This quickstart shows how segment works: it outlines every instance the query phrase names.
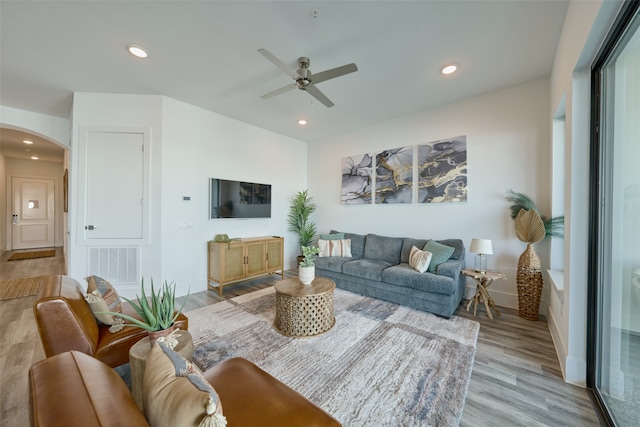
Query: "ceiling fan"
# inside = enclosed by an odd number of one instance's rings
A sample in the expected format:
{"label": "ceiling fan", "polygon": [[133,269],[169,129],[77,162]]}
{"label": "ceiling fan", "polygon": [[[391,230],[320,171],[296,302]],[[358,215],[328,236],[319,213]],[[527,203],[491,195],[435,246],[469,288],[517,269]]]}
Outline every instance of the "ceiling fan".
{"label": "ceiling fan", "polygon": [[271,53],[265,49],[258,49],[258,52],[291,77],[295,82],[286,86],[263,95],[262,98],[267,99],[296,88],[307,92],[327,107],[331,108],[335,104],[317,88],[315,84],[347,74],[354,72],[358,70],[357,66],[353,63],[320,72],[316,74],[312,74],[309,68],[310,64],[309,58],[301,56],[298,60],[299,70],[294,70]]}

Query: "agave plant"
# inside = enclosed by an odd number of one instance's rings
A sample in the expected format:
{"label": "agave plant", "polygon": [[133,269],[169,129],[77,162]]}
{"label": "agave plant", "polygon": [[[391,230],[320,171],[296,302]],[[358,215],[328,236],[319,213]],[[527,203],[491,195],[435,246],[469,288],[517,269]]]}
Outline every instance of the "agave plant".
{"label": "agave plant", "polygon": [[[548,217],[540,214],[539,210],[533,201],[527,196],[509,189],[507,198],[512,204],[510,207],[511,218],[516,221],[516,229],[518,237],[521,241],[526,242],[534,243],[541,240],[545,237],[563,237],[564,216]],[[535,218],[537,215],[544,228],[544,233],[541,238],[535,240],[523,240],[518,233],[518,227],[522,234],[525,225],[532,227],[531,232],[527,231],[528,239],[531,239],[534,234],[539,232],[539,223]],[[532,211],[526,218],[517,219],[523,210],[525,212]]]}
{"label": "agave plant", "polygon": [[151,280],[151,297],[147,298],[144,288],[144,279],[142,279],[141,291],[141,295],[136,297],[137,303],[122,296],[134,309],[141,319],[137,319],[122,313],[109,312],[109,314],[119,317],[131,323],[123,325],[128,326],[138,327],[151,332],[168,329],[175,321],[181,312],[188,298],[188,294],[179,310],[175,311],[175,284],[170,284],[165,281],[161,289],[155,292],[152,278]]}

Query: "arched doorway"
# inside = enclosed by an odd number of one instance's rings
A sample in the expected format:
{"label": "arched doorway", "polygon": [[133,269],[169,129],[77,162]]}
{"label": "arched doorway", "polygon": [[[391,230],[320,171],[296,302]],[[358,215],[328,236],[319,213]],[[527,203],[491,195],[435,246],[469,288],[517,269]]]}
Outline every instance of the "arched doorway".
{"label": "arched doorway", "polygon": [[66,148],[49,139],[34,132],[9,126],[1,126],[0,131],[0,247],[2,251],[35,247],[52,246],[66,248],[67,217],[65,206],[65,190],[68,156]]}

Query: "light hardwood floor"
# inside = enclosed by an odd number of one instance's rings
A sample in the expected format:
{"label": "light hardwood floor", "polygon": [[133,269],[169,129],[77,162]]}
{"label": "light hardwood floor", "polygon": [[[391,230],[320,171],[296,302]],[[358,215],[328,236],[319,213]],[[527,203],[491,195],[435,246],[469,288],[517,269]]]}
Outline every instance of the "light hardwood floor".
{"label": "light hardwood floor", "polygon": [[[515,310],[501,308],[502,316],[489,320],[481,307],[476,318],[461,305],[455,315],[479,321],[481,325],[473,371],[460,426],[598,426],[599,423],[585,389],[564,383],[545,319],[533,322],[519,318]],[[0,302],[0,372],[0,386],[1,426],[28,426],[28,390],[27,373],[30,366],[44,357],[37,333],[31,307],[36,297],[27,297]],[[59,248],[56,258],[7,262],[8,254],[0,256],[0,280],[49,274],[64,274],[64,262]],[[187,311],[273,285],[280,277],[274,275],[226,287],[222,298],[214,291],[197,292],[189,297],[184,310]],[[294,272],[288,271],[285,276],[291,276]]]}

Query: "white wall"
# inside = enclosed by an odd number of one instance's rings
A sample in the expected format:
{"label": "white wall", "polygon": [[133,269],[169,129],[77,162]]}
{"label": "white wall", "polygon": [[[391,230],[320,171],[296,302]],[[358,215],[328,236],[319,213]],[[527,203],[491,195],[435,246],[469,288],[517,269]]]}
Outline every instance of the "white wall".
{"label": "white wall", "polygon": [[[140,271],[143,276],[159,277],[161,269],[160,259],[161,245],[160,233],[161,197],[161,171],[160,154],[162,143],[162,96],[156,96],[100,94],[96,93],[75,93],[72,110],[72,148],[70,152],[69,181],[69,224],[68,275],[84,283],[83,279],[88,273],[88,247],[77,240],[84,225],[84,218],[79,218],[78,193],[79,189],[78,172],[81,167],[78,150],[81,136],[79,128],[86,126],[121,129],[125,127],[150,129],[151,139],[150,144],[151,156],[150,175],[151,173],[150,208],[151,215],[149,221],[152,244],[140,247]],[[125,297],[134,297],[137,289],[119,289]]]}
{"label": "white wall", "polygon": [[565,225],[564,300],[559,299],[553,292],[549,301],[548,320],[561,368],[566,381],[582,386],[586,385],[586,332],[588,243],[588,206],[590,116],[590,77],[589,68],[611,24],[620,5],[619,1],[572,1],[569,6],[555,58],[551,79],[550,111],[556,111],[562,100],[566,100],[565,149],[566,168],[565,173]]}
{"label": "white wall", "polygon": [[[492,239],[494,255],[488,256],[488,267],[505,273],[508,280],[496,282],[492,287],[492,295],[498,305],[517,308],[517,293],[515,279],[518,259],[526,246],[516,238],[513,221],[509,215],[509,203],[505,198],[508,188],[529,195],[545,214],[550,208],[550,163],[549,80],[543,79],[386,122],[309,145],[309,188],[319,207],[315,217],[320,232],[327,232],[331,229],[351,232],[422,238],[461,238],[468,250],[471,239],[475,237]],[[467,135],[468,175],[468,202],[452,204],[344,205],[340,204],[341,182],[341,158],[404,146],[411,146],[461,135]],[[536,244],[536,251],[547,265],[548,242]],[[473,254],[467,253],[467,264],[473,265]]]}
{"label": "white wall", "polygon": [[[192,293],[206,288],[207,262],[207,242],[217,234],[227,234],[230,238],[277,235],[285,237],[285,267],[293,268],[298,251],[296,236],[286,231],[286,219],[290,200],[298,190],[306,189],[307,161],[307,144],[302,142],[233,120],[169,98],[163,100],[162,179],[161,223],[162,249],[162,277],[168,280],[174,280],[182,287],[190,287]],[[209,178],[218,178],[272,184],[272,210],[270,219],[222,219],[208,220],[209,188]],[[191,200],[187,202],[182,200],[183,196],[190,196]],[[186,224],[188,228],[179,228],[179,222]]]}
{"label": "white wall", "polygon": [[[178,295],[206,290],[207,281],[207,241],[222,233],[237,237],[276,235],[285,236],[285,259],[289,260],[287,267],[291,267],[296,254],[295,237],[286,231],[286,217],[290,200],[297,191],[306,188],[307,152],[306,143],[286,137],[161,96],[123,95],[78,93],[74,96],[73,119],[73,141],[79,141],[79,126],[144,127],[150,129],[151,168],[150,233],[150,244],[141,246],[140,272],[144,278],[153,277],[156,284],[164,280],[176,282]],[[238,220],[208,220],[208,179],[212,177],[234,179],[272,184],[272,219]],[[76,197],[70,197],[70,227],[72,235],[70,249],[70,275],[80,280],[88,274],[87,247],[78,245],[75,236],[82,226],[81,218],[77,218],[78,207]],[[77,175],[80,159],[72,149],[71,156],[71,193],[75,194],[78,188]],[[139,288],[120,286],[117,291],[128,297],[134,297]],[[191,196],[191,201],[183,203],[182,196]],[[186,224],[188,228],[178,228],[179,221]]]}

